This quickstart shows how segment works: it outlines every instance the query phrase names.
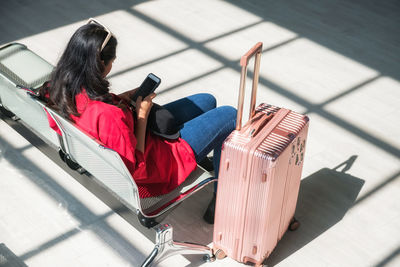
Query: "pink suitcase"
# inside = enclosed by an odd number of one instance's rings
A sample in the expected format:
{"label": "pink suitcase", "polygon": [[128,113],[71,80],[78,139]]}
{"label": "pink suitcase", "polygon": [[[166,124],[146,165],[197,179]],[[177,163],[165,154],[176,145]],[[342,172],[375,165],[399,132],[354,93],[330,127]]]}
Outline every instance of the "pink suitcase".
{"label": "pink suitcase", "polygon": [[[286,109],[264,104],[255,107],[255,102],[258,80],[262,43],[257,43],[240,61],[242,68],[238,109],[237,127],[224,142],[221,158],[216,205],[213,239],[213,250],[218,259],[228,256],[240,262],[253,262],[259,267],[270,254],[289,227],[296,229],[299,223],[294,220],[294,216],[298,194],[303,163],[308,126],[308,117]],[[254,74],[250,110],[250,120],[241,128],[243,108],[245,83],[248,62],[255,54]]]}

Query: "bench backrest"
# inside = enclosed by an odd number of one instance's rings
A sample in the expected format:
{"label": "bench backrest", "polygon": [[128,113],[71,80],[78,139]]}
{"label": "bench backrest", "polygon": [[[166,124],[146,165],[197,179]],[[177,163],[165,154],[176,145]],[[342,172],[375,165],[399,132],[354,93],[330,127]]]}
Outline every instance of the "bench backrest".
{"label": "bench backrest", "polygon": [[141,209],[140,204],[137,187],[131,175],[117,152],[111,149],[106,147],[100,142],[84,132],[77,125],[61,116],[52,109],[45,107],[60,129],[62,133],[62,137],[64,141],[65,151],[70,157],[98,180],[118,198],[129,204],[132,210]]}
{"label": "bench backrest", "polygon": [[13,113],[32,129],[42,137],[50,144],[58,148],[60,147],[59,141],[55,132],[48,127],[47,117],[45,112],[29,94],[23,89],[19,88],[19,86],[35,90],[43,84],[50,76],[53,69],[52,65],[28,49],[23,44],[13,43],[2,47],[0,50],[0,101],[5,108]]}
{"label": "bench backrest", "polygon": [[156,217],[164,213],[204,187],[208,184],[217,181],[212,175],[199,167],[189,175],[189,177],[177,188],[167,194],[148,198],[139,198],[138,188],[126,166],[117,152],[111,149],[106,147],[99,141],[84,132],[73,122],[62,117],[56,112],[48,107],[44,107],[56,122],[62,133],[63,142],[67,153],[72,159],[79,164],[99,181],[120,200],[127,205],[130,209],[147,217]]}

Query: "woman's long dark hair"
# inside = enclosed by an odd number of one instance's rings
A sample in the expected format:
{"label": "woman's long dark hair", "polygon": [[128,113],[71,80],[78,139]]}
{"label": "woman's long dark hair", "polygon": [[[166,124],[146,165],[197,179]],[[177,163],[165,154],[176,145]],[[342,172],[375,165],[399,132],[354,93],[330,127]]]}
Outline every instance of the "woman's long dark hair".
{"label": "woman's long dark hair", "polygon": [[90,99],[111,103],[111,96],[109,93],[109,82],[102,76],[106,65],[115,58],[116,52],[117,40],[112,36],[101,52],[101,46],[107,35],[107,33],[103,27],[97,24],[91,23],[82,26],[74,33],[69,42],[56,67],[52,74],[51,79],[47,88],[50,96],[49,105],[57,110],[67,119],[71,115],[79,116],[76,106],[75,100],[75,96],[81,92],[84,87],[87,94]]}

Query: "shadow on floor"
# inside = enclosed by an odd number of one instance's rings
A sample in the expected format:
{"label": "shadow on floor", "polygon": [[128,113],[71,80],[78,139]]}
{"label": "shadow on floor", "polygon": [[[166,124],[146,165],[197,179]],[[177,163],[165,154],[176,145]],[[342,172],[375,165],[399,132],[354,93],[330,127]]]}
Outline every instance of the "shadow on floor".
{"label": "shadow on floor", "polygon": [[303,1],[299,0],[285,1],[269,1],[257,0],[253,1],[239,0],[225,0],[242,9],[296,33],[301,37],[308,39],[342,55],[378,71],[383,75],[392,77],[398,80],[400,79],[399,67],[400,33],[399,35],[400,18],[399,14],[400,8],[400,2],[396,0],[379,1],[373,0],[355,0],[351,1],[339,0],[317,0]]}
{"label": "shadow on floor", "polygon": [[[293,232],[287,232],[278,244],[272,254],[265,262],[268,266],[274,266],[312,241],[340,221],[354,204],[361,189],[366,181],[346,173],[351,167],[358,156],[352,156],[347,161],[332,169],[324,168],[306,178],[302,179],[300,188],[296,214],[296,218],[300,221],[301,225],[297,231]],[[343,166],[341,171],[337,170]]]}
{"label": "shadow on floor", "polygon": [[[287,232],[279,242],[272,254],[265,262],[268,266],[274,266],[305,246],[340,221],[354,204],[365,182],[363,179],[358,178],[346,173],[351,167],[358,156],[353,156],[333,169],[325,168],[301,180],[296,216],[301,224],[300,228],[294,232]],[[190,200],[171,214],[166,221],[174,225],[176,239],[207,244],[212,242],[212,236],[213,226],[206,224],[201,217],[208,202],[211,194],[211,189],[202,191],[196,201]],[[190,262],[190,266],[198,266],[204,263],[200,255],[192,255],[188,254],[183,256]],[[191,232],[190,229],[196,229],[195,233]]]}
{"label": "shadow on floor", "polygon": [[[208,186],[196,193],[196,195],[187,199],[174,210],[162,223],[168,223],[172,225],[174,229],[174,240],[181,242],[191,242],[204,245],[208,245],[212,243],[213,233],[213,225],[207,224],[202,217],[213,195],[213,185],[208,185]],[[204,253],[198,254],[188,250],[184,250],[180,253],[190,262],[187,267],[191,266],[192,267],[200,266],[205,263],[203,259]]]}
{"label": "shadow on floor", "polygon": [[64,26],[78,21],[105,14],[122,9],[126,9],[145,1],[141,0],[123,0],[115,1],[95,0],[81,1],[77,0],[63,1],[53,1],[49,0],[39,1],[26,1],[22,0],[12,1],[6,0],[0,2],[0,32],[2,33],[0,37],[0,45],[9,42]]}
{"label": "shadow on floor", "polygon": [[0,267],[27,267],[27,265],[19,258],[3,243],[1,243],[0,246]]}
{"label": "shadow on floor", "polygon": [[[147,257],[138,248],[136,244],[132,244],[125,236],[116,230],[105,220],[114,213],[110,211],[101,215],[93,213],[88,207],[54,179],[50,176],[38,166],[29,158],[23,155],[21,151],[6,141],[0,136],[0,158],[3,157],[28,179],[40,189],[61,207],[65,210],[67,215],[77,220],[78,224],[77,228],[71,230],[63,233],[50,240],[45,241],[41,244],[19,256],[21,260],[27,261],[34,256],[44,252],[49,249],[83,231],[91,231],[105,244],[113,248],[116,254],[130,263],[135,266],[144,259],[138,257],[139,254],[143,258]],[[107,205],[119,214],[132,225],[134,220],[138,223],[137,216],[123,209],[119,202],[114,198],[110,197],[106,199],[99,197],[105,195],[105,190],[91,180],[90,175],[82,174],[72,170],[60,159],[56,150],[47,144],[22,123],[12,120],[3,114],[3,108],[0,108],[0,119],[4,121],[11,127],[56,164],[103,201]],[[150,230],[140,229],[145,236],[150,239]],[[15,265],[4,265],[7,267]]]}

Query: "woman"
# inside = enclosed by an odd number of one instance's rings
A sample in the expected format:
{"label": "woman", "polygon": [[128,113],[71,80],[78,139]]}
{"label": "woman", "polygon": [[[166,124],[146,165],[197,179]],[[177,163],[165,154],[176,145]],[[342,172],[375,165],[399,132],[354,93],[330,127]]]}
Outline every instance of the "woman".
{"label": "woman", "polygon": [[[74,33],[69,42],[53,73],[49,84],[42,93],[49,96],[49,105],[66,117],[73,120],[79,127],[112,149],[118,152],[138,186],[141,198],[168,193],[181,184],[196,167],[197,162],[201,162],[214,148],[214,168],[217,176],[218,172],[222,141],[234,130],[236,118],[236,109],[227,106],[216,108],[216,101],[214,97],[208,94],[199,94],[187,97],[163,106],[175,116],[176,121],[181,127],[181,138],[170,140],[159,137],[147,130],[147,121],[155,94],[151,94],[143,99],[138,97],[135,108],[129,106],[130,97],[136,90],[131,90],[119,95],[109,93],[109,83],[105,78],[110,71],[116,54],[117,41],[110,31],[92,18],[87,24],[82,26]],[[209,223],[213,223],[215,199],[215,195],[203,218]]]}

